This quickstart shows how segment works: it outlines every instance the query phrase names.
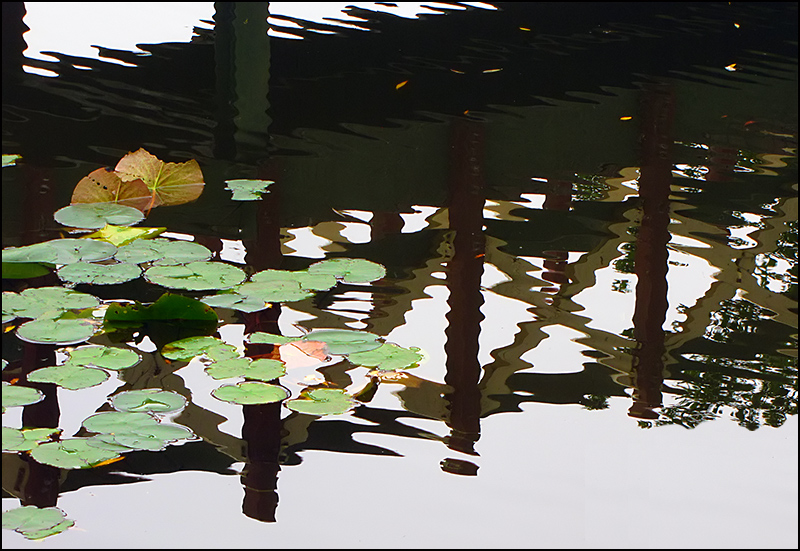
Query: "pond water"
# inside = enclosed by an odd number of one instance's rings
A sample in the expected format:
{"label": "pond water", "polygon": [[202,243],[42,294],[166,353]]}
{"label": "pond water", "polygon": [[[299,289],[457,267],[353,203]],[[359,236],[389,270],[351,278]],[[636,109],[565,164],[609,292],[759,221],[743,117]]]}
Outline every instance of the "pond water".
{"label": "pond water", "polygon": [[[76,4],[3,3],[3,153],[22,156],[3,170],[4,324],[3,513],[24,506],[58,507],[75,525],[39,541],[4,529],[3,548],[180,547],[797,547],[797,5],[701,3],[549,4],[531,3],[333,4],[284,3]],[[139,227],[163,228],[160,239],[204,245],[214,266],[233,265],[255,281],[267,270],[303,271],[329,259],[356,259],[378,275],[354,276],[287,298],[262,299],[260,308],[235,307],[223,284],[193,290],[175,282],[188,276],[155,277],[158,260],[138,262],[149,275],[111,284],[70,283],[55,261],[34,278],[13,275],[6,249],[89,233],[56,222],[53,213],[70,204],[77,184],[98,168],[111,167],[140,147],[171,164],[196,160],[206,186],[188,203],[186,182],[146,199]],[[36,453],[7,449],[11,429],[60,428],[60,440],[89,437],[85,419],[113,409],[109,398],[145,388],[183,395],[187,404],[160,423],[189,428],[193,435],[151,448],[130,441],[92,468],[58,468]],[[246,374],[215,380],[204,369],[224,361],[207,348],[178,358],[167,344],[193,336],[217,337],[246,362],[281,360],[287,371],[276,379],[292,399],[244,405],[215,398],[217,387],[245,381]],[[42,344],[19,327],[37,316],[15,308],[24,289],[61,286],[97,297],[99,306],[64,308],[49,317],[91,319],[91,333],[67,343]],[[69,364],[86,343],[136,351],[139,362],[77,391],[29,376],[38,368]],[[126,329],[111,322],[111,312],[154,302],[168,291],[189,298],[180,307],[217,315],[210,327],[189,315],[147,320]],[[369,332],[352,334],[401,347],[405,357],[373,362],[313,337],[320,328]],[[347,401],[344,413],[311,414],[289,408],[315,388]],[[237,179],[272,181],[259,200],[241,202],[225,183]],[[43,401],[8,408],[5,385],[39,389]],[[293,343],[257,343],[256,332],[293,337]]]}

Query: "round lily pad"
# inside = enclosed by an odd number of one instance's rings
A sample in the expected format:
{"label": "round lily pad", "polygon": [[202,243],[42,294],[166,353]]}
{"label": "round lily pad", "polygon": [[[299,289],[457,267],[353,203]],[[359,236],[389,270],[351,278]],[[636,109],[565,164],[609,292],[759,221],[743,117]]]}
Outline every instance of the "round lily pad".
{"label": "round lily pad", "polygon": [[97,307],[100,303],[99,299],[91,295],[70,290],[63,287],[28,288],[18,294],[11,292],[3,292],[2,299],[2,313],[24,318],[40,318],[44,317],[57,318],[67,310],[92,308]]}
{"label": "round lily pad", "polygon": [[172,241],[164,239],[156,239],[144,240],[140,239],[121,247],[115,256],[119,261],[135,263],[153,262],[157,265],[175,265],[198,261],[204,261],[212,257],[212,253],[209,249],[198,243],[186,241]]}
{"label": "round lily pad", "polygon": [[344,413],[356,405],[356,402],[342,390],[338,389],[333,389],[317,388],[304,393],[297,399],[288,400],[285,404],[287,408],[297,412],[313,415],[327,415]]}
{"label": "round lily pad", "polygon": [[55,507],[40,508],[33,505],[29,505],[3,512],[2,517],[2,525],[4,529],[14,530],[20,533],[28,539],[35,540],[60,533],[74,525],[74,521],[65,518],[65,514],[62,510]]}
{"label": "round lily pad", "polygon": [[249,358],[234,358],[213,363],[204,370],[215,379],[222,379],[236,377],[243,377],[267,382],[278,378],[286,374],[286,370],[284,364],[279,360],[264,358],[253,360]]}
{"label": "round lily pad", "polygon": [[128,368],[137,364],[141,359],[140,354],[131,349],[125,348],[111,347],[100,345],[86,345],[74,349],[69,352],[69,363],[77,365],[98,367],[113,370],[119,370]]}
{"label": "round lily pad", "polygon": [[141,274],[141,269],[135,264],[123,262],[114,264],[97,264],[85,262],[79,262],[62,266],[57,272],[60,279],[74,284],[100,284],[104,285],[121,283],[138,278]]}
{"label": "round lily pad", "polygon": [[145,278],[151,282],[169,288],[192,290],[226,289],[241,283],[246,277],[245,272],[234,266],[219,262],[192,262],[186,265],[168,266],[154,266],[145,271]]}
{"label": "round lily pad", "polygon": [[322,329],[315,330],[304,336],[301,340],[312,341],[318,341],[326,343],[329,354],[339,355],[348,354],[370,350],[377,348],[382,345],[378,340],[379,336],[368,332],[353,330]]}
{"label": "round lily pad", "polygon": [[254,274],[251,278],[251,282],[262,283],[293,282],[305,290],[323,291],[332,288],[336,283],[336,278],[330,273],[321,272],[319,273],[312,273],[306,270],[297,271],[275,270],[270,269],[261,271]]}
{"label": "round lily pad", "polygon": [[54,219],[62,225],[79,228],[96,229],[102,228],[107,224],[122,226],[132,226],[143,220],[144,215],[139,209],[110,202],[102,203],[83,203],[70,205],[57,210],[54,214]]}
{"label": "round lily pad", "polygon": [[18,429],[8,427],[2,427],[2,452],[28,451],[36,447],[41,443],[48,441],[52,438],[60,433],[62,429],[46,428]]}
{"label": "round lily pad", "polygon": [[173,360],[184,360],[188,361],[197,356],[206,355],[215,360],[223,360],[239,356],[234,347],[215,337],[202,336],[200,337],[191,337],[170,343],[163,347],[161,353],[165,358]]}
{"label": "round lily pad", "polygon": [[371,367],[384,371],[389,371],[416,367],[423,357],[418,348],[404,348],[392,343],[385,343],[373,350],[353,353],[347,355],[347,359],[352,363],[356,365]]}
{"label": "round lily pad", "polygon": [[117,250],[116,246],[109,242],[91,239],[57,239],[22,247],[2,249],[2,262],[40,262],[54,264],[67,264],[83,260],[89,262],[105,260],[114,256]]}
{"label": "round lily pad", "polygon": [[100,384],[107,380],[109,376],[105,371],[98,369],[73,365],[68,363],[60,366],[47,367],[34,370],[28,376],[28,380],[32,382],[47,383],[53,383],[65,388],[72,390],[77,390],[92,387]]}
{"label": "round lily pad", "polygon": [[187,401],[185,397],[175,392],[155,388],[147,389],[127,391],[116,395],[111,398],[111,403],[114,408],[119,411],[134,412],[147,412],[164,413],[177,411],[185,407]]}
{"label": "round lily pad", "polygon": [[75,469],[90,468],[100,463],[119,457],[118,453],[90,445],[87,438],[72,438],[56,442],[42,444],[31,450],[30,454],[37,462],[65,469]]}
{"label": "round lily pad", "polygon": [[315,263],[308,267],[308,272],[312,274],[329,274],[348,283],[367,283],[380,279],[386,275],[386,270],[382,265],[363,259],[339,258],[335,258]]}
{"label": "round lily pad", "polygon": [[235,179],[224,181],[227,185],[225,189],[233,191],[232,200],[239,201],[248,201],[261,200],[261,196],[274,181],[266,180]]}
{"label": "round lily pad", "polygon": [[288,391],[282,387],[261,382],[243,382],[233,385],[224,385],[212,391],[211,395],[220,400],[243,405],[262,404],[278,402],[289,397]]}
{"label": "round lily pad", "polygon": [[40,391],[36,389],[17,385],[13,385],[4,381],[2,384],[2,408],[30,405],[38,402],[44,399],[44,394]]}
{"label": "round lily pad", "polygon": [[16,333],[21,340],[37,344],[56,344],[63,345],[76,344],[87,340],[95,333],[95,326],[89,321],[85,319],[62,319],[54,320],[46,319],[44,320],[36,320],[24,323],[17,328]]}
{"label": "round lily pad", "polygon": [[136,430],[144,430],[158,424],[158,420],[153,416],[148,413],[120,412],[102,412],[91,416],[84,420],[83,425],[88,431],[93,432],[111,434],[119,432],[128,432]]}

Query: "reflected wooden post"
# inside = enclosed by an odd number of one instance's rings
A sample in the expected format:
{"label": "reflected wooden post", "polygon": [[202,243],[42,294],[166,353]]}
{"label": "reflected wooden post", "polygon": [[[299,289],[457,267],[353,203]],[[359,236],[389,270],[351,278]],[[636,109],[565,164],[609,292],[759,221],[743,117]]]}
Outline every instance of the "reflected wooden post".
{"label": "reflected wooden post", "polygon": [[[556,294],[570,281],[566,273],[569,255],[569,251],[559,250],[543,250],[544,257],[542,279],[552,283],[558,287],[545,287],[540,291]],[[571,207],[572,191],[572,182],[561,180],[549,180],[548,188],[543,205],[543,210],[569,211]]]}
{"label": "reflected wooden post", "polygon": [[672,163],[670,151],[672,142],[671,131],[675,107],[674,91],[667,85],[650,87],[643,92],[642,135],[642,163],[639,184],[639,194],[642,205],[642,219],[636,239],[635,272],[637,277],[635,309],[633,314],[634,334],[638,346],[633,358],[634,393],[633,402],[629,410],[629,416],[645,419],[657,419],[658,413],[653,409],[661,406],[665,347],[663,326],[668,308],[667,289],[669,226],[669,197],[672,178]]}
{"label": "reflected wooden post", "polygon": [[[449,201],[449,227],[455,232],[453,257],[448,263],[447,282],[450,293],[445,346],[447,373],[444,381],[454,389],[446,396],[449,406],[448,426],[452,429],[447,441],[448,448],[472,455],[477,455],[473,446],[480,436],[481,395],[478,386],[482,370],[478,359],[480,326],[483,316],[480,309],[483,303],[481,288],[485,242],[483,230],[484,186],[483,162],[484,148],[484,131],[480,124],[456,118],[452,123],[450,144]],[[443,468],[450,464],[445,460]]]}

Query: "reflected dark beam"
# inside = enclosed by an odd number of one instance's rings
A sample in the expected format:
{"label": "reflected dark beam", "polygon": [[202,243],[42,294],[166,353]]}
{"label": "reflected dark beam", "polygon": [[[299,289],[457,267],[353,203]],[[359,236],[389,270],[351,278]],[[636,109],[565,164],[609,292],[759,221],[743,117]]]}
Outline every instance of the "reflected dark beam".
{"label": "reflected dark beam", "polygon": [[481,394],[478,385],[482,371],[478,358],[480,326],[483,316],[480,309],[483,303],[481,288],[485,250],[485,236],[483,232],[484,182],[483,168],[484,146],[484,130],[480,123],[462,119],[455,119],[451,122],[449,189],[449,227],[454,233],[454,254],[447,267],[447,283],[449,291],[445,352],[447,357],[445,382],[454,389],[444,397],[449,403],[448,426],[452,429],[447,441],[448,448],[475,456],[474,444],[480,437]]}
{"label": "reflected dark beam", "polygon": [[670,208],[669,197],[672,180],[672,160],[671,156],[672,128],[675,111],[675,93],[669,85],[650,85],[642,92],[642,158],[639,194],[642,205],[642,220],[636,237],[635,270],[637,278],[635,307],[633,316],[634,334],[638,347],[633,356],[634,389],[633,402],[629,411],[629,416],[645,419],[653,419],[659,417],[655,409],[662,405],[661,387],[664,379],[664,358],[665,350],[663,326],[668,308],[667,285]]}

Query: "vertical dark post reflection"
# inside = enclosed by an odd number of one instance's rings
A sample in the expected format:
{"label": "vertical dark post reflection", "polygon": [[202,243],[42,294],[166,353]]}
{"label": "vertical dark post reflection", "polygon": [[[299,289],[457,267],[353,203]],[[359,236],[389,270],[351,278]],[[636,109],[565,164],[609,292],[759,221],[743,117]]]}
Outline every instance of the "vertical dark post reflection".
{"label": "vertical dark post reflection", "polygon": [[[483,303],[481,288],[485,242],[483,231],[484,186],[483,162],[484,148],[484,130],[479,123],[456,118],[452,123],[450,143],[449,198],[449,227],[454,233],[454,255],[448,264],[447,281],[450,293],[448,307],[445,351],[447,373],[444,381],[454,389],[446,398],[449,404],[448,426],[452,429],[446,441],[448,448],[471,455],[478,455],[473,446],[480,436],[481,395],[478,386],[481,370],[478,358],[480,326],[483,316],[480,310]],[[461,474],[476,474],[477,467],[468,462],[457,460],[445,460],[442,466],[445,471]]]}
{"label": "vertical dark post reflection", "polygon": [[671,131],[675,107],[674,91],[667,85],[647,87],[643,93],[641,170],[639,184],[639,194],[642,205],[642,219],[636,239],[635,258],[635,272],[637,277],[635,310],[633,315],[634,333],[638,346],[633,359],[634,388],[633,403],[629,411],[629,416],[645,419],[657,419],[658,413],[653,409],[661,406],[665,347],[663,325],[668,307],[667,288],[669,225],[669,197],[672,178],[672,163],[670,151],[672,142]]}

